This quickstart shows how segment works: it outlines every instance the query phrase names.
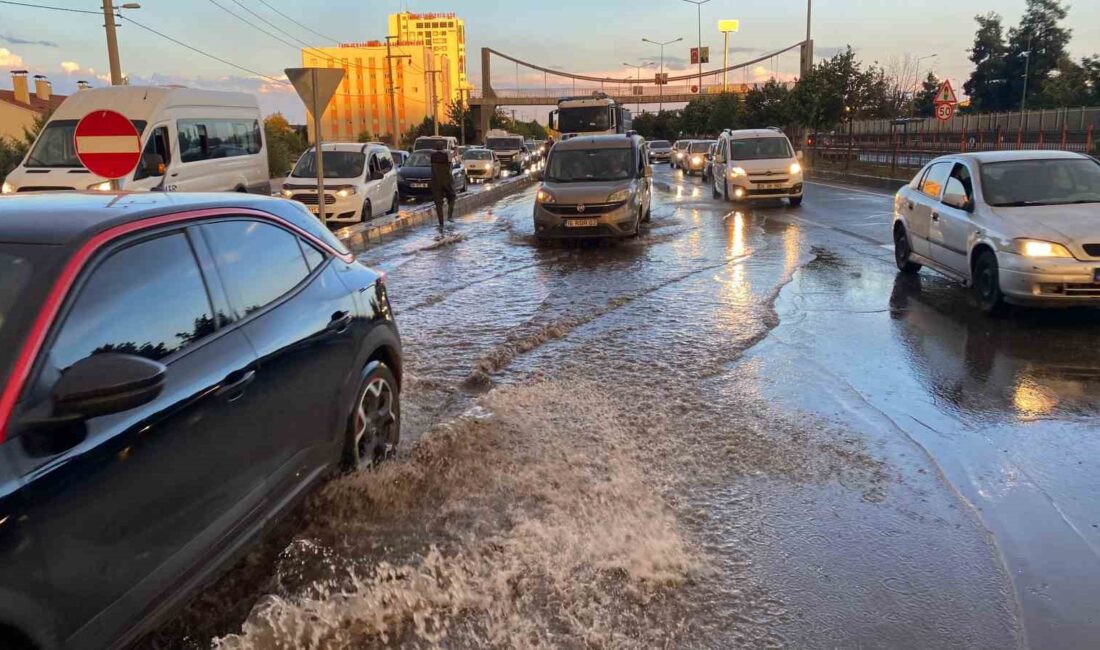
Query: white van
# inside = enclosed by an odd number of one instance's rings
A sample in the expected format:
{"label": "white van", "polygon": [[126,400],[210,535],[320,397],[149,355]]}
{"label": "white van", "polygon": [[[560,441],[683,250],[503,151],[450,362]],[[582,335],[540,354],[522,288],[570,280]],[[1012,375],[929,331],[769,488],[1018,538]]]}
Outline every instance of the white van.
{"label": "white van", "polygon": [[778,128],[726,130],[719,137],[711,166],[712,190],[714,197],[729,200],[787,199],[792,207],[800,206],[803,198],[803,173],[801,165],[802,151],[795,151],[786,135]]}
{"label": "white van", "polygon": [[[398,190],[396,165],[389,149],[383,144],[340,143],[322,143],[322,152],[326,221],[341,223],[367,222],[374,217],[397,212],[400,206]],[[304,203],[315,215],[320,211],[317,193],[315,148],[311,148],[302,154],[283,186],[282,197]]]}
{"label": "white van", "polygon": [[58,190],[108,190],[111,184],[91,173],[81,165],[75,153],[74,130],[80,119],[94,110],[112,110],[131,118],[142,138],[142,161],[134,172],[120,181],[121,188],[130,191],[170,191],[175,192],[230,191],[270,194],[270,179],[266,146],[259,107],[255,97],[244,93],[210,91],[172,87],[116,86],[106,88],[82,90],[68,97],[54,113],[19,166],[10,173],[3,184],[3,193]]}

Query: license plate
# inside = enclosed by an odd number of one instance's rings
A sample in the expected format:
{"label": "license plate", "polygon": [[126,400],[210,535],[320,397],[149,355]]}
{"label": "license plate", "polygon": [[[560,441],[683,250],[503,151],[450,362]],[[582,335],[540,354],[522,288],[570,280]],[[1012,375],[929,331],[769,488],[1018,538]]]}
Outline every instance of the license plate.
{"label": "license plate", "polygon": [[595,227],[598,223],[598,219],[569,219],[565,221],[565,225],[567,228],[590,227]]}
{"label": "license plate", "polygon": [[422,189],[428,188],[430,184],[426,183],[412,183],[409,185],[413,188]]}
{"label": "license plate", "polygon": [[759,189],[771,190],[772,189],[782,189],[784,184],[778,183],[763,183],[758,185]]}
{"label": "license plate", "polygon": [[1100,268],[1098,268],[1094,270],[1094,283],[1100,283]]}
{"label": "license plate", "polygon": [[318,214],[320,210],[319,206],[317,205],[311,205],[313,206],[309,206],[309,210],[314,214]]}

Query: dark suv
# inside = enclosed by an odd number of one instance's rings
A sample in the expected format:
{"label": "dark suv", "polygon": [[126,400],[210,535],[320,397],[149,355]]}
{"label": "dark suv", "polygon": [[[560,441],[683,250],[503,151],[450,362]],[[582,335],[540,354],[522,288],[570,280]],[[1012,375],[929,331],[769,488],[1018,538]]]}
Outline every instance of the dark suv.
{"label": "dark suv", "polygon": [[0,647],[96,648],[130,643],[208,580],[262,530],[336,467],[359,468],[384,459],[399,441],[401,344],[381,275],[357,263],[349,251],[302,207],[288,201],[242,195],[72,194],[0,198],[0,600]]}

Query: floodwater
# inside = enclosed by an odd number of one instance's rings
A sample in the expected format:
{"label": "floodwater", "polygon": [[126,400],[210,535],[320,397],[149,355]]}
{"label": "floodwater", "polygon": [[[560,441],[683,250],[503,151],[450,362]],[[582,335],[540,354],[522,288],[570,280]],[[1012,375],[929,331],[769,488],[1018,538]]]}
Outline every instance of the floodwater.
{"label": "floodwater", "polygon": [[1086,648],[1100,636],[1096,441],[1089,434],[1098,404],[1094,312],[1017,313],[1000,322],[977,315],[962,289],[932,275],[898,279],[889,250],[889,196],[812,184],[801,210],[778,204],[737,209],[712,198],[702,182],[662,169],[656,175],[653,221],[639,239],[536,248],[531,229],[531,190],[462,220],[442,238],[426,227],[363,251],[361,260],[387,272],[406,348],[402,453],[377,471],[336,479],[321,489],[246,559],[143,644],[147,647],[289,648],[431,647]]}

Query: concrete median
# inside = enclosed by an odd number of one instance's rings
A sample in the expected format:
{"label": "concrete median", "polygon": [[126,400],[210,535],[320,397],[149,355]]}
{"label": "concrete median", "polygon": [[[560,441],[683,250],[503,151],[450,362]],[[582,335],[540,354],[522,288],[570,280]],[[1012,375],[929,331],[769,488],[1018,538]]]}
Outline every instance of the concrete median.
{"label": "concrete median", "polygon": [[[401,209],[397,215],[389,216],[366,223],[350,226],[334,231],[338,238],[353,249],[362,248],[380,240],[386,235],[436,220],[434,203],[431,202]],[[455,211],[456,217],[468,214],[505,197],[521,191],[537,181],[534,174],[526,174],[518,177],[498,181],[479,192],[462,194],[456,200]]]}

